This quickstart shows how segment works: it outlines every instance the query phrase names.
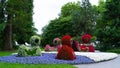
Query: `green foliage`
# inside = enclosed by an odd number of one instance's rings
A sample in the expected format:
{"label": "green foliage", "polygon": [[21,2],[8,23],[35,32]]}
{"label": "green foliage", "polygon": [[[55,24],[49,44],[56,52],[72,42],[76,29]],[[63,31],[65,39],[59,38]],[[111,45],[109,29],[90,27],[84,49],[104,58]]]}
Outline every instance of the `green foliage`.
{"label": "green foliage", "polygon": [[40,47],[38,46],[30,46],[20,45],[18,49],[18,55],[21,56],[37,56],[42,54],[41,51]]}
{"label": "green foliage", "polygon": [[73,2],[69,2],[66,4],[62,6],[61,11],[61,17],[66,17],[72,15],[73,12],[77,10],[80,10],[80,2],[78,1],[77,3]]}
{"label": "green foliage", "polygon": [[97,5],[98,18],[97,22],[96,29],[100,28],[104,26],[102,19],[104,18],[102,18],[103,16],[103,12],[107,11],[106,10],[105,6],[106,2],[105,4],[104,0],[100,0],[99,3],[98,7]]}
{"label": "green foliage", "polygon": [[47,44],[51,44],[52,46],[52,43],[53,39],[57,37],[60,38],[64,35],[67,34],[73,35],[72,34],[72,28],[69,27],[72,27],[70,21],[71,17],[65,17],[63,18],[59,18],[54,20],[50,20],[52,21],[48,24],[48,26],[43,28],[43,32],[42,37],[43,38],[42,41],[43,43],[44,41],[44,44],[42,43],[43,47],[44,46]]}
{"label": "green foliage", "polygon": [[91,40],[89,41],[91,42],[95,42],[97,40],[96,36],[92,36]]}
{"label": "green foliage", "polygon": [[75,40],[79,42],[80,43],[82,43],[81,36],[76,36],[72,37],[72,40]]}
{"label": "green foliage", "polygon": [[82,32],[87,33],[91,33],[92,30],[93,32],[93,28],[95,24],[96,20],[95,17],[96,19],[95,10],[96,10],[94,6],[93,8],[92,6],[89,1],[90,0],[82,0],[81,9],[82,7],[81,11],[82,9],[81,14],[81,18],[82,16],[81,20],[82,24],[81,27],[83,27],[83,28]]}
{"label": "green foliage", "polygon": [[6,25],[5,20],[5,11],[3,10],[6,6],[5,1],[0,1],[0,33],[4,30]]}
{"label": "green foliage", "polygon": [[[35,34],[35,30],[36,30],[33,26],[32,16],[33,12],[33,0],[9,0],[8,5],[8,9],[9,7],[8,11],[11,15],[12,12],[14,12],[15,16],[13,23],[13,31],[14,35],[13,36],[16,41],[20,44],[24,44],[25,42],[29,42],[30,37]],[[20,34],[22,35],[19,35]]]}
{"label": "green foliage", "polygon": [[41,42],[41,38],[38,36],[34,36],[36,35],[32,36],[30,39],[30,42],[31,46],[39,46]]}
{"label": "green foliage", "polygon": [[35,54],[37,49],[32,49],[34,50],[25,50],[25,52],[29,55],[34,55]]}
{"label": "green foliage", "polygon": [[41,38],[38,36],[31,36],[30,41],[31,46],[20,45],[18,51],[19,56],[27,56],[32,55],[30,56],[37,55],[41,55],[41,50],[39,46],[41,41]]}
{"label": "green foliage", "polygon": [[[90,25],[94,25],[95,20],[94,18],[96,17],[95,14],[96,16],[95,12],[96,8],[95,6],[91,6],[90,4],[90,7],[86,9],[83,9],[88,6],[84,6],[84,7],[80,4],[79,0],[77,3],[73,2],[70,2],[62,6],[61,11],[60,17],[53,20],[51,20],[49,24],[43,28],[43,32],[42,37],[43,39],[42,40],[43,44],[41,45],[46,46],[44,45],[49,44],[53,45],[52,44],[53,39],[57,37],[60,38],[64,35],[67,34],[71,35],[73,37],[77,36],[81,36],[82,34],[86,32],[86,28],[90,30],[90,28],[92,32],[94,30],[92,30],[94,27]],[[87,12],[84,10],[86,10],[89,9]],[[86,15],[86,16],[84,15],[85,13]]]}
{"label": "green foliage", "polygon": [[[25,42],[28,42],[29,44],[29,40],[32,35],[36,34],[35,30],[36,31],[35,27],[34,29],[34,24],[32,19],[33,11],[33,0],[7,0],[6,5],[6,12],[5,12],[8,16],[6,20],[7,20],[6,23],[2,24],[0,24],[0,38],[4,38],[2,39],[0,39],[0,46],[5,46],[5,44],[6,44],[11,40],[6,39],[10,37],[5,36],[10,33],[8,33],[5,31],[7,31],[10,32],[9,31],[13,34],[11,35],[13,40],[12,42],[13,44],[15,40],[16,41],[20,44],[25,44]],[[10,30],[12,31],[8,30],[7,24],[8,25],[11,24],[12,26],[12,30]],[[3,20],[2,16],[0,16],[0,19]],[[1,8],[1,4],[0,2],[0,6]],[[5,21],[4,19],[3,23]],[[1,42],[1,41],[5,41],[3,42]],[[9,47],[9,46],[10,45],[6,46]]]}
{"label": "green foliage", "polygon": [[107,52],[112,52],[120,54],[120,49],[118,48],[114,48],[116,49],[107,50]]}
{"label": "green foliage", "polygon": [[0,23],[0,33],[5,29],[6,23]]}
{"label": "green foliage", "polygon": [[74,32],[76,35],[81,35],[85,33],[88,33],[93,34],[95,29],[96,22],[97,18],[97,9],[96,11],[97,7],[96,6],[92,6],[89,1],[90,0],[82,0],[82,2],[80,6],[78,7],[80,7],[77,11],[76,9],[72,15],[72,20]]}
{"label": "green foliage", "polygon": [[102,12],[101,20],[99,22],[98,20],[96,35],[97,35],[97,39],[101,42],[100,43],[99,46],[100,44],[100,49],[103,50],[107,50],[120,47],[120,38],[119,40],[120,36],[120,26],[119,28],[120,24],[120,10],[119,5],[120,7],[120,1],[118,0],[108,0],[110,1],[106,1],[105,6],[106,7],[102,7],[106,9]]}

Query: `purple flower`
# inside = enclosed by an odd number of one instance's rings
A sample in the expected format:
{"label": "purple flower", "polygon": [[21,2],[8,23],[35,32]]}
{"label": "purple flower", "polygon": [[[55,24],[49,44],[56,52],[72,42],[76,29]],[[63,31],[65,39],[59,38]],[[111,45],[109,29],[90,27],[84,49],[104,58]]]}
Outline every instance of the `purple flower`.
{"label": "purple flower", "polygon": [[18,57],[15,55],[5,56],[1,56],[0,58],[0,62],[5,62],[14,63],[27,64],[80,64],[91,63],[95,62],[93,60],[87,57],[83,56],[76,55],[76,59],[74,60],[61,60],[55,59],[56,55],[57,54],[51,54],[43,53],[42,56],[34,56],[22,57]]}

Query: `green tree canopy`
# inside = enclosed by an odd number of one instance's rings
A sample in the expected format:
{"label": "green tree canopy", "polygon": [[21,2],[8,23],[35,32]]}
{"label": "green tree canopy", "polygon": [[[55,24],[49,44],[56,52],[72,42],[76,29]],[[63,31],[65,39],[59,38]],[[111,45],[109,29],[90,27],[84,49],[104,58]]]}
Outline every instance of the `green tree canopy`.
{"label": "green tree canopy", "polygon": [[[57,37],[61,38],[63,35],[68,34],[72,36],[72,37],[76,36],[81,35],[82,32],[84,31],[85,27],[89,27],[87,26],[83,27],[84,22],[82,21],[86,20],[85,17],[82,16],[83,12],[84,8],[83,10],[84,7],[82,7],[79,1],[77,3],[73,2],[70,2],[62,6],[61,10],[61,14],[60,14],[59,18],[57,18],[53,20],[51,20],[49,24],[43,28],[43,35],[42,33],[43,39],[43,44],[44,42],[43,46],[45,46],[45,44],[52,44],[52,40],[56,37]],[[93,19],[91,20],[95,19],[90,16],[91,18],[89,19]],[[86,14],[90,15],[91,14],[86,13]],[[94,8],[90,9],[93,10],[93,9]],[[94,11],[96,9],[95,7]],[[90,21],[89,23],[91,23]]]}
{"label": "green tree canopy", "polygon": [[75,12],[73,11],[80,10],[80,2],[78,1],[77,3],[73,2],[69,2],[66,4],[62,6],[61,11],[60,17],[65,17],[70,16]]}
{"label": "green tree canopy", "polygon": [[105,4],[105,9],[102,13],[102,19],[98,25],[96,26],[98,26],[97,35],[98,39],[100,42],[101,48],[102,50],[106,50],[114,48],[118,47],[116,48],[120,47],[120,38],[119,40],[120,36],[120,26],[119,28],[120,24],[120,10],[119,5],[120,7],[120,1],[118,0],[107,0]]}
{"label": "green tree canopy", "polygon": [[[0,36],[2,36],[0,37],[4,39],[1,39],[0,39],[1,41],[5,41],[0,43],[1,47],[1,49],[10,50],[12,49],[14,41],[16,41],[20,44],[24,44],[25,42],[29,42],[30,35],[31,37],[34,33],[35,35],[35,30],[32,18],[33,12],[33,0],[6,0],[6,4],[5,11],[6,11],[5,13],[7,16],[5,24],[6,23],[5,29],[4,27],[3,32],[1,32]],[[1,16],[0,18],[1,20]]]}

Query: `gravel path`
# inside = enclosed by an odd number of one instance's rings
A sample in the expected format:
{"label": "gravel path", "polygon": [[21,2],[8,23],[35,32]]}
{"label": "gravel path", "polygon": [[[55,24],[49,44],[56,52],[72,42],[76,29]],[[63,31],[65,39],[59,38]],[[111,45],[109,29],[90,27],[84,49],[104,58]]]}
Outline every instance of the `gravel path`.
{"label": "gravel path", "polygon": [[120,68],[120,54],[118,57],[112,60],[102,62],[90,64],[86,64],[74,65],[75,67],[82,68]]}

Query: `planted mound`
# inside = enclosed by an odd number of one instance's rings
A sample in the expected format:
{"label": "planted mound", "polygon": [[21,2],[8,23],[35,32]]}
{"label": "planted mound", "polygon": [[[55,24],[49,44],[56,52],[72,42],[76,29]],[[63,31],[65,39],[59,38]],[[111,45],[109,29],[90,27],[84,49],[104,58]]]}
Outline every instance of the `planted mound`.
{"label": "planted mound", "polygon": [[42,56],[35,56],[21,57],[17,57],[16,55],[4,56],[0,57],[0,62],[5,62],[14,63],[27,64],[84,64],[93,63],[94,61],[93,60],[89,58],[84,56],[76,55],[76,59],[74,60],[61,60],[55,59],[56,55],[57,54],[47,53],[43,53]]}

